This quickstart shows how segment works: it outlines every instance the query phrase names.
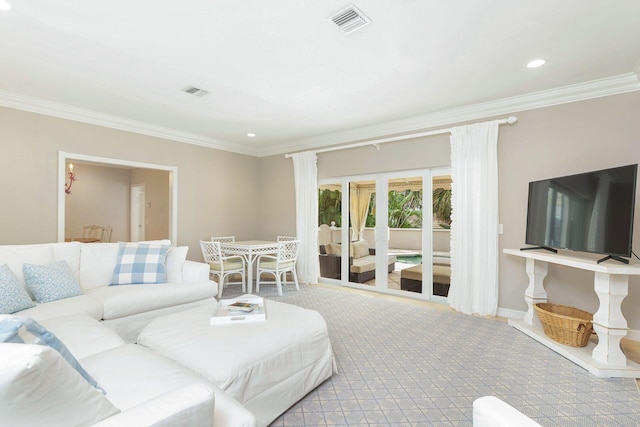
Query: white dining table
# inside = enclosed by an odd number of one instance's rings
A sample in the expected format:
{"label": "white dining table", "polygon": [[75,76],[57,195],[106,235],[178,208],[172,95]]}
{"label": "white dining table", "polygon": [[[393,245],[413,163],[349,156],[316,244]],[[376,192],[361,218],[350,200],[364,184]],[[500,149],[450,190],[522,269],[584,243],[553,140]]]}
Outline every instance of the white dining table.
{"label": "white dining table", "polygon": [[227,255],[240,255],[244,257],[247,262],[247,292],[252,294],[253,282],[253,264],[259,255],[268,254],[277,254],[278,241],[250,240],[246,241],[240,241],[221,243],[221,250]]}

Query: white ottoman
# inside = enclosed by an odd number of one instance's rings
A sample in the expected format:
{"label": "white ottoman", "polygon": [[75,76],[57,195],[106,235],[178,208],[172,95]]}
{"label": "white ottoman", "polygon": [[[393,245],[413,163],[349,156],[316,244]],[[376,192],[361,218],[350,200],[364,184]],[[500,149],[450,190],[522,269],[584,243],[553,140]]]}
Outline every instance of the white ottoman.
{"label": "white ottoman", "polygon": [[137,342],[181,363],[222,389],[253,413],[259,426],[266,426],[334,373],[334,359],[325,321],[319,313],[291,305],[265,299],[266,321],[254,323],[237,323],[225,325],[209,325],[215,305],[204,306],[157,318],[140,333]]}

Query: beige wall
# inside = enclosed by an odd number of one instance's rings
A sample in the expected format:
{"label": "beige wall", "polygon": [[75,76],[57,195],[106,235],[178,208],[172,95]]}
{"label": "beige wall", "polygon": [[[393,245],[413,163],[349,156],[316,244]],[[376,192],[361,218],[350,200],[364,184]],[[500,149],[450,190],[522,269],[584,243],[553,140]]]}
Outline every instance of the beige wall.
{"label": "beige wall", "polygon": [[[535,180],[640,162],[640,91],[626,94],[516,113],[519,120],[516,125],[500,127],[498,154],[499,158],[500,218],[505,233],[500,236],[500,252],[504,248],[519,248],[524,246],[526,221],[528,182]],[[449,165],[449,135],[440,135],[407,142],[382,144],[378,152],[373,146],[318,154],[318,166],[320,178]],[[597,309],[598,301],[593,289],[593,274],[550,265],[546,283],[546,289],[552,302],[575,306],[592,311]],[[527,309],[522,295],[528,283],[523,260],[500,253],[500,283],[499,308],[522,311]],[[640,330],[640,311],[635,309],[640,303],[640,277],[632,277],[630,281],[629,295],[623,303],[623,310],[632,329]],[[284,181],[293,175],[291,161],[280,155],[264,160],[271,166],[263,172],[266,179]],[[279,208],[288,206],[289,213],[278,211],[282,216],[291,219],[295,218],[294,192],[292,184],[281,189],[289,192],[288,200],[280,200]],[[640,252],[640,196],[637,194],[633,244],[636,254]],[[267,199],[262,206],[266,209],[277,209]]]}
{"label": "beige wall", "polygon": [[[499,145],[500,215],[505,230],[500,240],[501,248],[519,248],[524,246],[526,221],[528,182],[535,180],[636,163],[640,163],[640,92],[626,94],[518,113],[518,123],[509,127],[501,126]],[[550,265],[545,287],[551,301],[560,304],[571,305],[594,312],[598,306],[598,300],[593,290],[593,274],[568,268]],[[523,259],[500,255],[500,307],[521,310],[527,309],[521,297],[528,282]],[[636,309],[640,303],[640,276],[630,278],[629,295],[623,303],[623,310],[632,329],[640,330],[640,311]],[[636,253],[640,253],[640,185],[636,195],[633,247]]]}
{"label": "beige wall", "polygon": [[[178,244],[191,246],[189,259],[201,259],[197,241],[208,236],[233,234],[240,238],[273,238],[276,234],[295,234],[295,198],[292,161],[280,155],[260,159],[6,108],[0,108],[0,139],[4,154],[0,157],[1,199],[0,244],[11,244],[55,241],[57,226],[57,151],[61,151],[173,166],[178,166]],[[501,126],[499,142],[500,216],[505,231],[500,240],[501,248],[518,248],[524,246],[527,192],[527,182],[538,179],[640,162],[640,92],[626,94],[517,113],[519,122],[512,126]],[[412,141],[382,144],[380,151],[370,147],[319,154],[319,177],[326,177],[442,166],[449,164],[448,135],[441,135]],[[576,306],[593,311],[598,306],[590,274],[551,266],[547,280],[547,290],[552,301]],[[525,311],[523,295],[527,282],[522,259],[500,255],[500,308]],[[631,278],[629,296],[622,305],[631,328],[640,330],[640,311],[634,309],[640,304],[640,278]],[[636,197],[634,249],[640,251],[640,196]]]}
{"label": "beige wall", "polygon": [[14,244],[51,242],[57,239],[57,190],[58,151],[178,167],[178,244],[190,246],[189,259],[202,259],[197,240],[220,234],[234,234],[241,238],[251,238],[258,234],[258,224],[255,218],[259,204],[258,187],[260,159],[252,157],[162,139],[8,108],[0,107],[0,141],[3,151],[0,161],[0,176],[4,185],[0,187],[0,199],[3,203],[0,215],[0,244]]}

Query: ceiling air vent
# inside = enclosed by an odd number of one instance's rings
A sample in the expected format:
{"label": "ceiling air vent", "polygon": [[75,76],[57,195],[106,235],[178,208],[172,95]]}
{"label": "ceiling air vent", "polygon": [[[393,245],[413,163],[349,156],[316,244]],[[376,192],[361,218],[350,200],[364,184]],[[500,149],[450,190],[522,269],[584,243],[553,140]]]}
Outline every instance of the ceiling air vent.
{"label": "ceiling air vent", "polygon": [[365,26],[372,21],[367,17],[354,5],[351,5],[346,8],[329,17],[330,21],[336,25],[345,33],[350,33]]}
{"label": "ceiling air vent", "polygon": [[191,86],[190,87],[184,88],[183,91],[190,94],[200,97],[202,97],[208,94],[209,92],[205,90]]}

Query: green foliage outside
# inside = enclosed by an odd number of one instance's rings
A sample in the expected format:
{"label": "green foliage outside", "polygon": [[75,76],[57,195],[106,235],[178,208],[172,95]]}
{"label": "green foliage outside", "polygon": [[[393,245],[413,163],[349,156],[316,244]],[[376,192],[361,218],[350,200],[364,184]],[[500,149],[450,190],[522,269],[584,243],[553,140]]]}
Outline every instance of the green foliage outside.
{"label": "green foliage outside", "polygon": [[[422,217],[422,202],[423,196],[422,191],[405,190],[400,192],[396,191],[389,191],[389,228],[422,228],[423,224]],[[341,192],[337,190],[319,190],[319,224],[330,224],[335,221],[335,227],[341,227]],[[451,190],[439,188],[433,191],[433,212],[434,220],[438,221],[440,226],[444,228],[449,228],[451,223]],[[366,227],[375,227],[375,192],[371,197],[368,216],[366,222]]]}
{"label": "green foliage outside", "polygon": [[319,199],[319,220],[318,224],[324,224],[331,225],[331,221],[335,221],[335,227],[341,227],[341,199],[342,193],[338,190],[326,190],[319,190],[318,201]]}

